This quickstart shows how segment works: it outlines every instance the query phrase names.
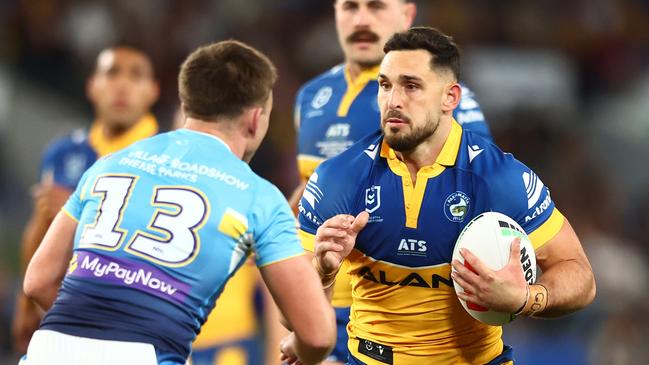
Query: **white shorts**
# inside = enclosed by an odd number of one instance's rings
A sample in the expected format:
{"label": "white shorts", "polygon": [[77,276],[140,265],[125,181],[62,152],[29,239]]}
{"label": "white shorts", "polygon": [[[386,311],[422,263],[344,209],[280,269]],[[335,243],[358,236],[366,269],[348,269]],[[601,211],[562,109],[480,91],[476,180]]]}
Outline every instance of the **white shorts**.
{"label": "white shorts", "polygon": [[157,361],[154,346],[150,344],[134,342],[113,341],[87,338],[69,335],[49,330],[38,330],[34,334],[29,344],[27,353],[18,365],[113,365],[117,364],[124,365],[158,365]]}

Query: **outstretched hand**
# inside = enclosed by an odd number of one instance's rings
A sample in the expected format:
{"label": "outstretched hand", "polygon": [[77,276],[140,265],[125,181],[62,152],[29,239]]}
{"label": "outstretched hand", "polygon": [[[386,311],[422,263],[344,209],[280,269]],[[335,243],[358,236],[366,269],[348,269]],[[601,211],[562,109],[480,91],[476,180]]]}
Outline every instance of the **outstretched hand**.
{"label": "outstretched hand", "polygon": [[477,257],[467,249],[461,249],[460,253],[465,260],[464,265],[457,260],[452,261],[453,270],[452,275],[454,282],[462,288],[465,292],[458,292],[458,297],[466,301],[500,312],[514,313],[521,309],[526,302],[528,293],[527,283],[524,278],[524,274],[520,262],[520,238],[516,238],[511,245],[509,261],[502,269],[496,271],[492,270]]}
{"label": "outstretched hand", "polygon": [[327,220],[318,228],[315,239],[315,256],[320,266],[326,274],[337,271],[343,261],[349,254],[355,245],[357,235],[366,225],[370,215],[364,211],[355,216],[342,214],[333,217]]}

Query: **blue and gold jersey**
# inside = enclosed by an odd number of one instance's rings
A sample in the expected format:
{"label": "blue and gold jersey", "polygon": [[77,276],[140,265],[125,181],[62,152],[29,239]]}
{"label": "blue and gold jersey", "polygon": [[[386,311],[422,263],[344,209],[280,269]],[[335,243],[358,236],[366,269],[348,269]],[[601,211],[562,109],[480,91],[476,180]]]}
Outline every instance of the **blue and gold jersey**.
{"label": "blue and gold jersey", "polygon": [[[356,142],[378,130],[380,126],[380,110],[377,102],[379,66],[364,71],[353,81],[342,63],[304,85],[298,93],[295,110],[295,118],[298,129],[298,167],[301,178],[306,181],[320,163],[343,152]],[[491,138],[488,126],[472,91],[462,84],[462,99],[452,115],[466,128],[472,130],[487,138]],[[342,270],[336,280],[331,304],[337,307],[349,307],[351,303],[351,290],[348,279]],[[314,249],[306,244],[305,249],[312,251]]]}
{"label": "blue and gold jersey", "polygon": [[146,139],[100,160],[84,174],[77,188],[64,207],[64,212],[79,222],[74,239],[73,257],[55,303],[42,322],[41,327],[69,334],[93,338],[151,343],[156,347],[158,360],[183,364],[190,352],[190,345],[228,280],[253,252],[258,267],[304,254],[296,235],[294,218],[284,197],[275,186],[254,174],[247,164],[237,158],[221,140],[208,134],[182,129]]}
{"label": "blue and gold jersey", "polygon": [[40,169],[40,181],[49,182],[74,190],[83,173],[99,158],[122,149],[139,140],[155,135],[158,130],[157,122],[151,114],[142,118],[125,133],[119,137],[109,140],[104,137],[101,124],[96,122],[91,127],[89,131],[79,129],[66,136],[54,140],[47,148],[43,156]]}
{"label": "blue and gold jersey", "polygon": [[559,231],[564,219],[555,207],[548,190],[533,171],[474,132],[464,130],[454,120],[449,136],[435,163],[419,170],[414,185],[407,168],[384,142],[380,131],[365,138],[340,155],[325,162],[312,175],[299,205],[301,234],[303,238],[312,240],[319,225],[332,216],[343,213],[355,215],[364,210],[370,213],[369,223],[359,235],[354,249],[348,257],[347,271],[351,276],[353,303],[348,331],[350,339],[347,346],[352,355],[369,364],[383,364],[375,359],[376,343],[392,357],[395,364],[481,364],[489,362],[502,352],[501,327],[489,326],[475,320],[467,314],[457,299],[450,276],[452,252],[459,233],[471,219],[485,211],[501,212],[513,218],[525,229],[535,248],[541,247]]}

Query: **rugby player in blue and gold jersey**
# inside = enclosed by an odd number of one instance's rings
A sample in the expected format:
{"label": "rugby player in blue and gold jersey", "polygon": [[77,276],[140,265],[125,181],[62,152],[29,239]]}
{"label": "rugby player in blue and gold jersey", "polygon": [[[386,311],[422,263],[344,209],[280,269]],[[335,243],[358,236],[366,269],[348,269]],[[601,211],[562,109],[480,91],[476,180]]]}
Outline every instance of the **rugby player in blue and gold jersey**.
{"label": "rugby player in blue and gold jersey", "polygon": [[[345,58],[344,63],[336,66],[305,84],[300,90],[296,99],[295,120],[298,133],[298,165],[301,183],[291,199],[293,208],[297,212],[297,204],[309,177],[321,162],[344,151],[355,142],[380,129],[380,113],[376,98],[378,87],[377,81],[379,65],[383,56],[383,46],[392,34],[408,29],[415,18],[416,6],[413,2],[404,0],[336,0],[334,5],[337,35]],[[345,328],[349,318],[349,309],[351,302],[351,287],[343,269],[335,284],[332,301],[337,314],[339,342],[328,360],[339,364],[346,361],[346,344],[347,340]],[[452,112],[455,120],[466,129],[470,129],[487,138],[491,138],[484,116],[473,94],[464,84],[460,84],[463,90],[459,107]],[[307,190],[307,194],[318,195],[317,191]],[[306,250],[313,251],[307,244]]]}
{"label": "rugby player in blue and gold jersey", "polygon": [[[513,364],[513,350],[502,342],[502,327],[486,325],[472,318],[462,307],[453,288],[454,283],[466,289],[461,298],[484,307],[525,316],[551,318],[576,311],[592,302],[595,294],[595,283],[590,265],[578,238],[567,220],[554,205],[548,189],[529,168],[476,133],[462,128],[453,117],[453,111],[460,102],[462,89],[458,82],[460,57],[457,47],[449,37],[432,28],[418,27],[395,35],[384,45],[385,55],[380,67],[378,101],[381,112],[381,130],[363,139],[346,151],[320,165],[308,182],[307,191],[301,200],[299,220],[303,238],[311,240],[315,253],[314,264],[321,275],[323,285],[329,291],[338,270],[346,270],[351,277],[353,299],[348,332],[349,363],[379,365],[451,364],[490,365]],[[500,212],[515,219],[530,237],[542,272],[535,284],[527,285],[519,262],[520,246],[514,241],[508,264],[500,271],[491,271],[468,251],[461,253],[476,272],[451,259],[454,246],[460,232],[475,217],[486,210]],[[452,266],[458,272],[451,276]]]}
{"label": "rugby player in blue and gold jersey", "polygon": [[[122,45],[104,49],[98,56],[94,70],[87,82],[87,95],[94,108],[95,119],[89,130],[79,129],[66,136],[53,141],[45,151],[41,165],[40,181],[34,190],[34,211],[24,231],[22,245],[22,255],[23,271],[36,250],[52,220],[75,188],[84,171],[92,165],[98,158],[126,147],[136,141],[156,134],[159,126],[149,110],[158,98],[159,88],[155,79],[153,65],[148,55],[135,47]],[[24,354],[28,342],[40,321],[41,315],[34,305],[20,294],[17,301],[13,327],[13,339],[16,350]]]}
{"label": "rugby player in blue and gold jersey", "polygon": [[333,346],[335,338],[334,314],[322,290],[318,275],[306,257],[297,237],[294,218],[284,197],[275,186],[255,174],[247,165],[267,133],[272,105],[272,91],[276,78],[275,68],[264,54],[240,42],[224,41],[199,48],[184,61],[179,74],[179,92],[186,121],[184,128],[140,141],[125,149],[98,160],[82,177],[75,191],[55,219],[28,267],[24,285],[25,293],[48,311],[31,341],[24,361],[26,365],[61,364],[183,365],[191,352],[191,344],[227,282],[252,253],[263,278],[293,332],[281,342],[282,352],[291,362],[314,364],[322,360]]}

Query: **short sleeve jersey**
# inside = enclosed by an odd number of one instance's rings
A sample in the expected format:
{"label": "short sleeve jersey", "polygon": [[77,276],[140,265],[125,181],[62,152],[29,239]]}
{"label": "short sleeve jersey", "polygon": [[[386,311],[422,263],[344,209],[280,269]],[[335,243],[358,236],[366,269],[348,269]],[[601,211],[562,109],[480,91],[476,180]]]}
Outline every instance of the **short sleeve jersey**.
{"label": "short sleeve jersey", "polygon": [[453,122],[450,133],[435,163],[420,170],[413,185],[407,168],[384,142],[380,131],[368,136],[345,152],[321,164],[310,178],[299,206],[300,232],[304,240],[312,240],[319,225],[336,214],[357,214],[362,211],[370,212],[369,224],[359,233],[355,248],[348,257],[347,273],[351,276],[353,303],[348,331],[350,339],[348,347],[352,355],[369,364],[382,364],[361,352],[360,341],[369,340],[392,348],[395,364],[448,363],[469,364],[486,363],[502,352],[501,328],[482,324],[468,315],[457,299],[450,276],[452,251],[461,231],[475,216],[488,211],[502,212],[516,220],[530,237],[535,248],[541,247],[559,231],[564,219],[555,207],[548,190],[534,172],[509,154],[504,153],[489,141]]}
{"label": "short sleeve jersey", "polygon": [[83,176],[77,188],[64,207],[64,211],[78,222],[72,260],[55,303],[44,319],[42,327],[70,334],[94,338],[152,343],[156,349],[159,359],[183,364],[190,352],[190,345],[228,280],[252,252],[259,267],[303,254],[297,238],[294,219],[285,199],[277,188],[251,171],[248,165],[236,157],[224,142],[208,134],[183,129],[149,138],[99,160]]}

